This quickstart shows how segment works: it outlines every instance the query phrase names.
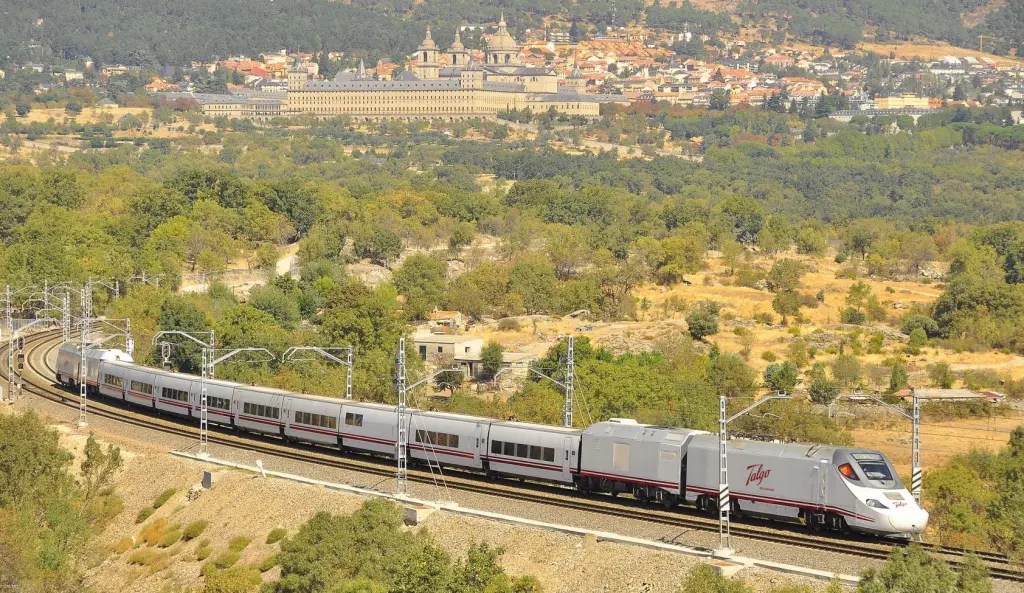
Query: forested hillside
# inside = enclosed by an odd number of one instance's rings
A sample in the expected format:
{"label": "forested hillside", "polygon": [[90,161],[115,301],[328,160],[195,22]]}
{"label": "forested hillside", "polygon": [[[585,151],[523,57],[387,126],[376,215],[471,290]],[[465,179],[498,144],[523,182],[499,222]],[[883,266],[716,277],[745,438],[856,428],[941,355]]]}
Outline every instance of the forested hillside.
{"label": "forested hillside", "polygon": [[[308,51],[331,50],[364,53],[371,58],[407,56],[421,39],[425,23],[434,24],[437,43],[446,47],[457,24],[494,22],[503,10],[515,31],[541,25],[549,15],[576,26],[575,31],[644,22],[650,26],[682,30],[683,26],[711,33],[737,28],[730,15],[699,10],[685,0],[647,7],[639,0],[557,2],[552,0],[460,0],[415,3],[408,0],[357,0],[347,3],[318,0],[224,0],[214,3],[197,0],[139,0],[129,3],[107,0],[64,1],[60,0],[8,1],[0,21],[0,55],[15,59],[80,58],[87,55],[101,62],[151,66],[184,64],[189,61],[286,48]],[[763,27],[766,35],[789,35],[826,44],[852,47],[867,30],[877,39],[932,38],[974,48],[981,32],[989,36],[985,48],[1003,54],[1020,46],[1024,27],[1024,0],[1009,0],[1004,6],[986,14],[980,25],[966,29],[960,16],[985,6],[988,0],[910,0],[906,2],[819,0],[746,0],[735,12],[744,24]]]}

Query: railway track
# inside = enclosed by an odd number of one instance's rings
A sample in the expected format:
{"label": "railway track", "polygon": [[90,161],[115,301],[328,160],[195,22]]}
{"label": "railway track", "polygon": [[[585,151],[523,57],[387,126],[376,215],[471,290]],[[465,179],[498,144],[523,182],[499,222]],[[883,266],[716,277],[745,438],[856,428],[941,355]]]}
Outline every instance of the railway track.
{"label": "railway track", "polygon": [[[412,482],[572,510],[631,519],[685,530],[718,531],[717,519],[689,512],[665,511],[648,507],[630,498],[586,497],[568,488],[538,483],[506,480],[490,481],[478,474],[445,468],[443,482],[432,472],[410,469],[408,478]],[[358,454],[348,455],[318,446],[289,443],[267,436],[239,433],[212,424],[208,440],[211,444],[339,469],[357,472],[383,478],[377,486],[394,478],[395,471],[391,460]],[[733,523],[731,531],[734,536],[757,541],[839,553],[865,558],[884,560],[900,544],[861,537],[842,539],[809,533],[799,528],[781,528],[774,522],[750,521],[740,525]],[[50,361],[62,342],[60,333],[51,331],[38,333],[26,340],[26,371],[23,375],[23,391],[70,408],[78,409],[79,396],[52,382],[56,372]],[[89,415],[95,416],[175,436],[198,439],[199,427],[187,420],[143,413],[126,404],[100,399],[89,399]],[[966,555],[973,554],[982,560],[993,578],[1024,583],[1024,571],[1002,554],[923,544],[925,548],[954,565],[960,565]],[[1,360],[8,345],[1,345],[0,356]],[[6,380],[6,369],[0,369],[0,378]]]}

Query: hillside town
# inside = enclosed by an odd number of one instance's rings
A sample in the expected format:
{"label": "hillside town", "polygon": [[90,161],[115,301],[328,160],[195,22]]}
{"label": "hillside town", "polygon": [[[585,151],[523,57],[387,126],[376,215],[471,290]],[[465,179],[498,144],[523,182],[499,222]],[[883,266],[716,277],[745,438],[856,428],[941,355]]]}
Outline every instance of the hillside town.
{"label": "hillside town", "polygon": [[[730,39],[683,31],[667,31],[639,27],[614,29],[575,40],[563,28],[527,29],[514,38],[503,16],[498,23],[460,25],[450,46],[442,49],[433,41],[429,27],[421,47],[401,61],[380,60],[368,65],[362,57],[334,51],[311,52],[280,49],[255,55],[188,63],[154,72],[119,64],[98,65],[87,59],[66,69],[28,62],[21,67],[53,78],[36,86],[38,96],[62,86],[87,88],[108,101],[124,102],[125,78],[136,82],[135,94],[145,93],[173,105],[197,107],[210,117],[262,119],[306,113],[319,117],[344,115],[369,118],[492,117],[502,111],[556,112],[566,116],[598,117],[600,104],[665,104],[687,108],[723,109],[734,105],[781,111],[813,110],[814,115],[848,119],[857,114],[918,115],[953,104],[1006,106],[1024,101],[1024,83],[1020,60],[973,54],[950,47],[951,54],[928,59],[785,44],[779,46],[741,37]],[[484,70],[482,85],[511,94],[476,100],[470,107],[455,106],[461,99],[400,94],[377,105],[360,98],[388,88],[425,89],[411,82],[425,80],[455,80],[463,70],[470,72],[477,68]],[[365,89],[347,99],[310,99],[314,103],[342,101],[331,108],[303,108],[295,98],[297,88],[289,88],[289,78],[322,89]]]}

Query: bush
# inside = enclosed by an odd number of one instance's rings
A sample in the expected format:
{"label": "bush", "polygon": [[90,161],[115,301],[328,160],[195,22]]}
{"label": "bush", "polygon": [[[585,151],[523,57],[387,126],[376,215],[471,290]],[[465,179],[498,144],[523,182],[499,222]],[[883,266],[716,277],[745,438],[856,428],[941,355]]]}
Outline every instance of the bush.
{"label": "bush", "polygon": [[270,531],[266,539],[266,543],[269,545],[273,545],[283,539],[287,533],[287,530],[284,528],[276,528]]}
{"label": "bush", "polygon": [[867,317],[865,313],[859,309],[852,307],[847,307],[841,311],[840,316],[841,322],[845,324],[862,325],[866,323]]}
{"label": "bush", "polygon": [[772,363],[776,361],[777,357],[774,352],[770,351],[764,351],[761,355],[761,359],[767,362]]}
{"label": "bush", "polygon": [[755,322],[760,323],[764,325],[770,325],[774,324],[774,317],[771,313],[765,312],[756,312],[753,318]]}
{"label": "bush", "polygon": [[504,331],[517,332],[521,330],[521,325],[518,319],[514,318],[505,318],[498,321],[497,328],[500,331]]}
{"label": "bush", "polygon": [[780,363],[774,363],[768,366],[764,372],[764,382],[767,387],[777,392],[791,393],[798,382],[798,368],[793,362],[787,361]]}
{"label": "bush", "polygon": [[208,525],[208,522],[204,520],[198,520],[187,525],[183,531],[183,538],[187,541],[192,540],[201,535]]}
{"label": "bush", "polygon": [[158,545],[169,532],[178,530],[169,527],[166,519],[161,518],[155,520],[142,528],[136,540],[147,545],[153,546]]}
{"label": "bush", "polygon": [[924,329],[916,326],[910,333],[908,344],[908,350],[913,354],[918,354],[923,346],[927,343],[927,336]]}
{"label": "bush", "polygon": [[810,399],[816,403],[827,405],[832,403],[838,396],[840,391],[838,383],[834,380],[824,375],[819,375],[814,378],[809,387]]}
{"label": "bush", "polygon": [[900,328],[902,333],[909,335],[916,329],[921,329],[929,337],[935,337],[939,335],[939,328],[937,323],[932,318],[925,315],[917,314],[908,314],[901,319]]}
{"label": "bush", "polygon": [[168,489],[161,493],[155,500],[153,504],[153,509],[159,509],[176,493],[176,489]]}
{"label": "bush", "polygon": [[159,547],[164,548],[170,547],[176,543],[181,540],[183,533],[179,530],[176,529],[169,532],[163,537],[159,543]]}
{"label": "bush", "polygon": [[947,363],[931,363],[927,369],[928,375],[934,386],[939,387],[944,389],[948,389],[952,387],[956,380],[955,376]]}
{"label": "bush", "polygon": [[261,573],[266,572],[277,566],[278,562],[278,558],[277,554],[273,554],[268,556],[261,561],[259,565],[259,570]]}
{"label": "bush", "polygon": [[219,569],[226,569],[235,565],[240,560],[240,552],[233,550],[229,550],[220,554],[212,560],[212,565]]}
{"label": "bush", "polygon": [[153,548],[145,547],[134,551],[133,553],[129,555],[127,560],[129,564],[141,566],[150,566],[154,564],[162,558],[165,555]]}
{"label": "bush", "polygon": [[839,264],[843,264],[848,260],[848,255],[844,252],[838,252],[834,259],[835,263]]}
{"label": "bush", "polygon": [[259,572],[251,567],[235,567],[227,570],[214,571],[207,575],[203,593],[247,593],[257,590],[262,581]]}
{"label": "bush", "polygon": [[237,536],[230,541],[229,546],[229,550],[236,552],[240,552],[244,550],[249,544],[253,539],[248,537],[242,536]]}
{"label": "bush", "polygon": [[686,318],[690,335],[694,340],[701,340],[704,338],[718,333],[719,329],[718,321],[719,311],[719,304],[709,301],[698,304],[696,309],[689,314]]}
{"label": "bush", "polygon": [[199,545],[196,550],[196,559],[199,561],[204,561],[210,556],[212,552],[212,548],[208,540],[203,540]]}
{"label": "bush", "polygon": [[156,510],[151,507],[146,507],[141,509],[137,515],[135,521],[136,525],[142,523],[148,519]]}

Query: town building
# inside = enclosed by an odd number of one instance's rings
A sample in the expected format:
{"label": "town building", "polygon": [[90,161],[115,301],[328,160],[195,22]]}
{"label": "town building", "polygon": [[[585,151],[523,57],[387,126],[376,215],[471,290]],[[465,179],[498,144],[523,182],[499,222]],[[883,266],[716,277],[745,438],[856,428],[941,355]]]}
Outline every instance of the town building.
{"label": "town building", "polygon": [[570,116],[599,117],[599,102],[594,97],[582,94],[576,81],[566,86],[560,85],[558,75],[549,68],[523,65],[520,61],[520,46],[509,32],[503,16],[495,33],[487,41],[483,64],[474,64],[457,34],[442,63],[442,52],[435,43],[428,26],[425,38],[418,48],[411,68],[390,80],[379,80],[368,74],[362,64],[356,72],[341,72],[330,80],[310,80],[307,69],[297,60],[287,72],[288,90],[283,110],[285,114],[324,117],[345,116],[367,120],[404,119],[459,119],[492,117],[502,112],[526,110],[535,113],[556,112]]}

